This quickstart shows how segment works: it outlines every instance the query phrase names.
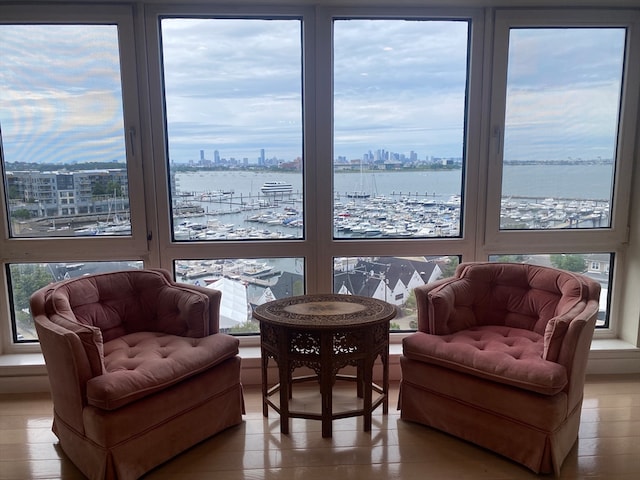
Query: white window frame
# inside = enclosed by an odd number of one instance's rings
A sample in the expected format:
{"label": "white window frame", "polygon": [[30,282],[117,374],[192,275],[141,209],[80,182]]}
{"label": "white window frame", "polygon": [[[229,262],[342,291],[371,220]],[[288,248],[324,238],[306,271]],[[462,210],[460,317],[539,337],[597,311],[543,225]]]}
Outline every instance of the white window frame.
{"label": "white window frame", "polygon": [[[491,80],[490,133],[485,137],[489,140],[486,186],[485,229],[483,251],[484,255],[501,254],[566,253],[611,253],[615,254],[614,277],[609,289],[612,293],[609,311],[609,327],[597,329],[595,338],[616,338],[620,333],[620,323],[618,319],[624,314],[622,310],[623,280],[627,274],[625,261],[630,231],[630,205],[635,145],[637,130],[638,83],[640,79],[640,63],[637,47],[640,43],[640,19],[638,11],[594,10],[531,10],[497,9],[494,20]],[[500,230],[502,162],[506,98],[509,31],[511,27],[620,27],[628,29],[625,53],[618,133],[611,224],[611,228],[550,230]]]}
{"label": "white window frame", "polygon": [[[0,326],[1,345],[2,351],[12,352],[39,351],[39,346],[31,344],[12,344],[11,323],[7,320],[11,317],[6,264],[31,263],[130,260],[139,260],[148,257],[145,191],[142,163],[142,144],[140,140],[140,121],[137,66],[135,49],[126,47],[135,44],[133,13],[132,7],[124,5],[104,6],[88,9],[69,6],[10,6],[0,5],[0,24],[41,24],[118,25],[124,129],[127,164],[127,174],[132,232],[129,236],[52,237],[23,238],[10,236],[7,208],[0,208],[0,221],[2,225],[0,236],[0,258],[2,269],[0,276],[0,312],[9,316]],[[0,183],[0,196],[3,207],[5,203],[4,178]]]}
{"label": "white window frame", "polygon": [[[126,128],[136,133],[127,142],[132,228],[132,237],[116,238],[21,239],[9,237],[6,209],[0,208],[3,231],[0,237],[0,318],[0,353],[39,352],[39,345],[13,345],[11,339],[6,271],[8,263],[144,260],[145,266],[172,269],[174,260],[192,258],[305,257],[306,291],[310,293],[333,290],[333,257],[376,256],[460,255],[463,261],[484,260],[494,254],[594,252],[615,254],[616,265],[611,308],[612,328],[595,336],[624,339],[634,347],[640,345],[640,298],[634,293],[640,286],[640,270],[632,265],[640,260],[640,222],[631,219],[630,202],[640,207],[640,188],[631,189],[634,162],[640,73],[638,10],[546,10],[394,7],[381,8],[281,6],[249,5],[233,6],[168,4],[154,1],[133,6],[125,5],[8,5],[0,4],[0,22],[49,23],[120,23],[121,61]],[[172,242],[168,190],[158,28],[159,15],[302,18],[305,61],[303,74],[305,226],[304,239],[291,241]],[[332,149],[332,48],[332,18],[377,18],[471,19],[471,29],[466,138],[466,161],[463,190],[465,208],[460,238],[443,238],[357,241],[333,239],[331,169]],[[504,124],[504,95],[508,38],[501,32],[509,25],[625,25],[629,35],[625,72],[612,228],[606,231],[584,232],[499,231],[501,161],[491,136],[493,126]],[[257,337],[242,340],[244,345],[256,344]],[[397,343],[405,335],[392,333],[392,340]],[[4,182],[0,182],[0,195],[4,203]]]}
{"label": "white window frame", "polygon": [[[369,9],[319,8],[315,10],[304,8],[262,8],[153,5],[145,10],[146,41],[150,46],[159,44],[159,18],[166,16],[186,17],[191,16],[225,18],[301,18],[303,23],[303,52],[315,52],[315,57],[302,53],[306,61],[303,67],[304,156],[305,226],[304,239],[287,241],[259,241],[172,242],[167,191],[168,177],[160,62],[160,51],[155,48],[149,49],[151,114],[155,165],[158,212],[163,212],[156,217],[158,233],[157,238],[161,266],[172,271],[174,260],[194,258],[259,258],[280,257],[287,251],[287,257],[304,257],[306,293],[333,291],[333,258],[353,256],[403,256],[452,254],[470,257],[474,251],[476,215],[465,215],[463,232],[473,232],[460,238],[444,239],[380,240],[357,241],[333,239],[333,197],[332,186],[333,170],[332,67],[332,39],[333,18],[404,18],[458,20],[471,21],[470,55],[467,118],[478,117],[480,113],[482,49],[484,14],[480,9],[457,10],[453,16],[451,11],[427,9],[406,9],[400,14],[397,9]],[[468,122],[466,137],[467,158],[479,157],[479,123]],[[469,205],[475,205],[476,183],[464,182],[463,189]],[[470,161],[466,168],[466,176],[475,175],[478,169],[478,161]],[[242,344],[251,344],[258,340],[241,338]],[[391,334],[398,343],[404,334]]]}

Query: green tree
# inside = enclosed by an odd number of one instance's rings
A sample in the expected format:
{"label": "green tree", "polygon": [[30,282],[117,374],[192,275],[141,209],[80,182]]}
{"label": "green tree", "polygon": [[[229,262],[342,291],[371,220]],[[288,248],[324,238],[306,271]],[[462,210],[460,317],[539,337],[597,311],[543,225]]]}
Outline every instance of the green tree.
{"label": "green tree", "polygon": [[417,306],[415,294],[413,290],[412,289],[405,303],[404,302],[404,306],[407,311],[415,311]]}
{"label": "green tree", "polygon": [[569,271],[581,273],[586,270],[586,260],[584,255],[574,254],[552,254],[550,258],[551,263],[554,267]]}
{"label": "green tree", "polygon": [[13,302],[15,310],[18,311],[29,307],[29,299],[32,293],[44,286],[50,283],[54,280],[50,271],[44,264],[12,264],[10,266],[12,293],[13,291]]}
{"label": "green tree", "polygon": [[21,199],[21,197],[19,189],[15,185],[11,185],[8,189],[8,195],[9,199]]}
{"label": "green tree", "polygon": [[229,330],[230,333],[237,334],[247,333],[250,334],[254,334],[259,331],[259,326],[256,321],[249,320],[247,321],[232,327]]}
{"label": "green tree", "polygon": [[518,263],[524,263],[526,259],[524,255],[499,255],[496,259],[497,262]]}
{"label": "green tree", "polygon": [[31,218],[31,214],[29,210],[22,208],[23,209],[18,209],[12,212],[11,216],[16,219],[21,220],[26,220],[30,218]]}
{"label": "green tree", "polygon": [[459,263],[459,257],[455,256],[448,257],[450,261],[445,263],[437,263],[442,273],[442,278],[448,278],[453,276],[457,267]]}
{"label": "green tree", "polygon": [[293,283],[293,294],[294,296],[303,295],[304,293],[304,284],[302,281],[298,280]]}
{"label": "green tree", "polygon": [[114,195],[114,191],[116,197],[122,197],[122,187],[120,183],[116,181],[112,180],[107,181],[101,180],[93,184],[92,189],[92,193],[94,196],[105,195]]}
{"label": "green tree", "polygon": [[17,332],[28,332],[28,336],[35,338],[35,333],[34,326],[31,315],[29,313],[29,300],[32,293],[38,289],[45,286],[54,280],[53,276],[46,265],[38,264],[12,264],[10,267],[10,276],[13,305],[13,314],[16,324]]}

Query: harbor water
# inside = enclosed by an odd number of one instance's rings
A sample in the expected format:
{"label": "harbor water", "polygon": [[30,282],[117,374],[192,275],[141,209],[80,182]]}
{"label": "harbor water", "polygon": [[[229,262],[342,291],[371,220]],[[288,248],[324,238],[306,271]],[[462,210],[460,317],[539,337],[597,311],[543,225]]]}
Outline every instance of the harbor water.
{"label": "harbor water", "polygon": [[[215,240],[303,238],[303,180],[301,172],[195,171],[176,173],[176,193],[174,215],[175,240]],[[434,237],[457,237],[460,233],[462,169],[453,170],[341,172],[334,173],[334,231],[336,238],[371,237],[411,238]],[[506,165],[504,169],[501,224],[503,228],[528,229],[563,228],[591,228],[608,226],[613,166],[604,164],[586,165]],[[291,184],[291,194],[272,196],[266,195],[260,190],[264,182],[282,182]]]}

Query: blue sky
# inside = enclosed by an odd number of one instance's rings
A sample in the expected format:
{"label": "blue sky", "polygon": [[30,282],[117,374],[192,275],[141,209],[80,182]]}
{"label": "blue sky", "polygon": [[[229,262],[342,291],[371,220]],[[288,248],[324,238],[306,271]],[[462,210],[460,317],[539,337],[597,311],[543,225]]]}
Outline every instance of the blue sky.
{"label": "blue sky", "polygon": [[[215,149],[224,157],[247,158],[254,163],[263,147],[270,156],[291,160],[302,153],[301,122],[301,23],[296,20],[249,20],[165,19],[162,24],[170,157],[179,162],[199,159],[201,148],[211,160]],[[335,154],[358,159],[368,150],[385,149],[400,153],[450,157],[462,157],[468,33],[468,23],[456,21],[337,20],[334,27]],[[78,27],[74,26],[0,26],[0,124],[6,161],[50,162],[123,160],[124,156],[121,97],[115,26]],[[624,41],[623,29],[512,30],[504,152],[507,159],[611,158],[613,153]]]}

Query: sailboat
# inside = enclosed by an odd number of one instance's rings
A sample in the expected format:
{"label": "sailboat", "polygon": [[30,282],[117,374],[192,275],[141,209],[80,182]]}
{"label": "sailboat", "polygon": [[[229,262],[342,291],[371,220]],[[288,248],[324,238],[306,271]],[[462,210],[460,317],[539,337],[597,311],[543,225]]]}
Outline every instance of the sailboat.
{"label": "sailboat", "polygon": [[363,163],[364,162],[360,161],[360,181],[358,185],[359,190],[355,190],[346,194],[347,198],[358,199],[365,199],[370,197],[370,194],[364,191],[363,186]]}

